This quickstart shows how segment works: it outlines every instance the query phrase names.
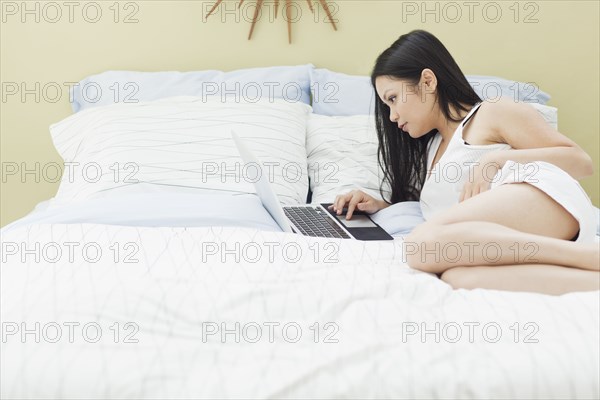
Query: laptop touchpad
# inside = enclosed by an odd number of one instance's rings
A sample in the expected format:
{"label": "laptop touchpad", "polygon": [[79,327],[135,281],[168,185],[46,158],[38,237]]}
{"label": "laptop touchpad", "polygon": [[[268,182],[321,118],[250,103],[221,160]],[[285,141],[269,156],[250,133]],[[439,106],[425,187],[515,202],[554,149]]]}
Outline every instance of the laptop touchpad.
{"label": "laptop touchpad", "polygon": [[341,215],[336,215],[337,219],[345,226],[349,228],[363,228],[376,227],[377,225],[370,220],[367,215],[353,215],[350,220],[346,220],[345,213]]}

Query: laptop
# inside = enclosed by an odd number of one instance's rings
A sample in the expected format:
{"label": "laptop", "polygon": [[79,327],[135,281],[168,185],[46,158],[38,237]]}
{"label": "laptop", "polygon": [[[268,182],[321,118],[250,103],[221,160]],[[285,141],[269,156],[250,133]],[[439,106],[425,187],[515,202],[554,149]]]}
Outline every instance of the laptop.
{"label": "laptop", "polygon": [[350,220],[345,219],[346,209],[339,215],[327,207],[333,203],[324,203],[313,205],[282,206],[273,190],[260,162],[250,150],[236,132],[232,131],[232,136],[241,156],[245,164],[251,164],[260,170],[260,177],[253,182],[258,196],[264,207],[284,232],[292,232],[306,236],[362,240],[366,241],[373,240],[395,240],[388,233],[370,218],[369,214],[356,210]]}

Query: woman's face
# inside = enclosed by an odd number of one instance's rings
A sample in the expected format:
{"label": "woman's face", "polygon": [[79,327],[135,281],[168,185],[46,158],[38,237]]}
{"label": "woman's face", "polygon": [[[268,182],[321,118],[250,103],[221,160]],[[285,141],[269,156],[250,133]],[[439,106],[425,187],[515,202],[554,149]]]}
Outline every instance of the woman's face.
{"label": "woman's face", "polygon": [[376,78],[376,90],[379,97],[390,109],[390,113],[389,117],[391,121],[397,124],[399,128],[406,132],[413,138],[421,137],[436,128],[437,118],[435,103],[435,87],[437,82],[433,73],[429,70],[424,70],[421,77],[419,84],[415,85],[410,83],[406,80],[402,80],[392,79],[387,76],[380,76]]}

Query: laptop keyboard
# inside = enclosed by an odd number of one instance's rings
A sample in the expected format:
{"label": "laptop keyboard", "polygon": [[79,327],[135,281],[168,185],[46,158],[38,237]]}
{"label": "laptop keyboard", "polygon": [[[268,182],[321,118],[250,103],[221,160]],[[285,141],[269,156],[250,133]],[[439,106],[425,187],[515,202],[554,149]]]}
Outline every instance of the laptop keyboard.
{"label": "laptop keyboard", "polygon": [[305,235],[316,237],[343,238],[350,238],[350,236],[340,227],[336,224],[327,212],[318,207],[297,207],[289,206],[283,208],[285,214],[294,224],[301,233]]}

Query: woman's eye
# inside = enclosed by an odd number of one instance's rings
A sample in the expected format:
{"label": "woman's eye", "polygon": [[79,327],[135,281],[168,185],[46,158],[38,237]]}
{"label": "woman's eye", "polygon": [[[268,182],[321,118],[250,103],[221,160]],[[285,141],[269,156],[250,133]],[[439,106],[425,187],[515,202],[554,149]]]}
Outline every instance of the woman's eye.
{"label": "woman's eye", "polygon": [[395,99],[395,96],[392,96],[388,98],[388,101],[391,103],[393,103],[393,99]]}

